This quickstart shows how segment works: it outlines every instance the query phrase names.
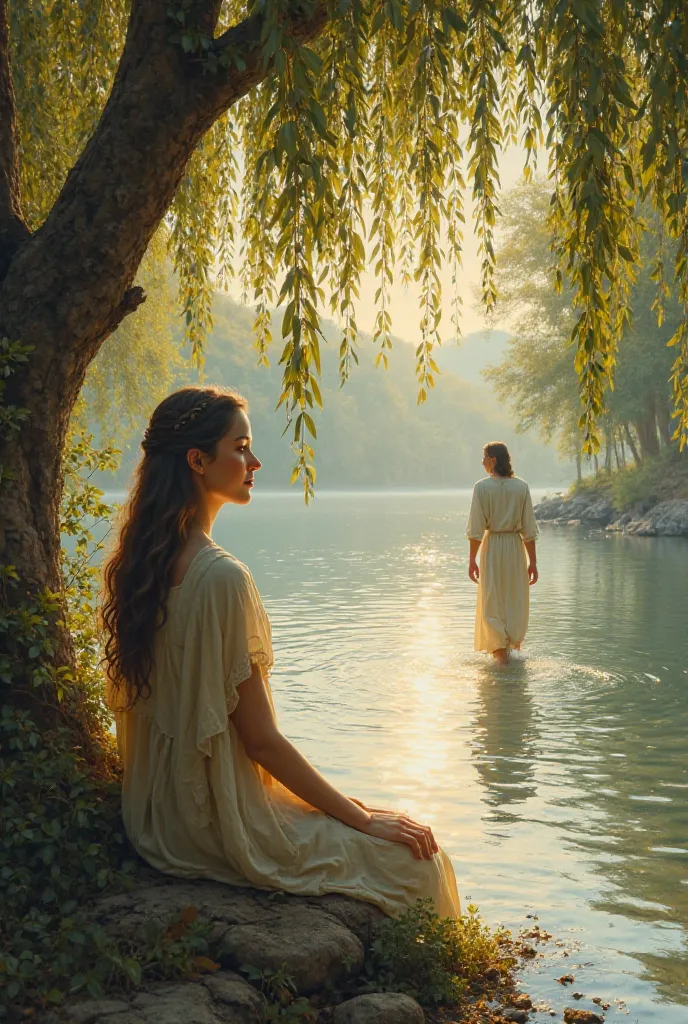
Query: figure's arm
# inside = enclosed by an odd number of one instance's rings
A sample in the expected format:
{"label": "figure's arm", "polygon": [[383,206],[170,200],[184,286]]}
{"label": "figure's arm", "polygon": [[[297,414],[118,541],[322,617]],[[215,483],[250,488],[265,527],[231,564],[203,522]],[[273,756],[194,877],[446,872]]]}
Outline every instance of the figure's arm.
{"label": "figure's arm", "polygon": [[473,538],[469,538],[469,544],[470,548],[469,555],[469,564],[468,571],[469,577],[472,581],[477,583],[479,579],[479,568],[476,560],[478,552],[482,542]]}
{"label": "figure's arm", "polygon": [[539,576],[537,567],[536,546],[536,541],[534,540],[523,541],[528,555],[528,576],[530,585],[534,585],[538,580]]}
{"label": "figure's arm", "polygon": [[536,547],[536,540],[539,531],[535,516],[529,487],[526,486],[526,491],[522,515],[521,534],[529,558],[528,573],[530,585],[536,584],[538,578]]}
{"label": "figure's arm", "polygon": [[250,759],[256,762],[293,793],[307,803],[353,828],[372,836],[409,845],[416,859],[430,858],[438,849],[430,828],[419,824],[405,816],[388,812],[370,811],[342,794],[324,778],[279,730],[259,667],[253,664],[251,676],[239,686],[239,703],[230,717]]}
{"label": "figure's arm", "polygon": [[469,542],[469,559],[468,574],[470,579],[476,584],[479,580],[479,569],[476,558],[487,526],[487,517],[481,500],[480,485],[476,484],[474,488],[467,522],[466,535]]}

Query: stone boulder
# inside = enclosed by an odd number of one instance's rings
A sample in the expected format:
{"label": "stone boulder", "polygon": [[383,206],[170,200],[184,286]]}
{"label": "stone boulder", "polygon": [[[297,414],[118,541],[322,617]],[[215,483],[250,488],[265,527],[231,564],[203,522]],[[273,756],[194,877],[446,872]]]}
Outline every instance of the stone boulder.
{"label": "stone boulder", "polygon": [[70,1004],[65,1009],[63,1019],[70,1024],[265,1024],[267,1008],[263,996],[244,980],[231,972],[219,972],[199,984],[186,981],[153,984],[134,994],[131,1000],[87,1000]]}
{"label": "stone boulder", "polygon": [[568,497],[559,493],[547,496],[534,506],[537,521],[563,525],[583,525],[636,536],[688,536],[688,501],[676,499],[654,504],[650,498],[641,500],[620,515],[615,510],[610,500],[602,494],[592,491]]}
{"label": "stone boulder", "polygon": [[235,967],[248,965],[273,973],[283,967],[291,978],[298,994],[310,994],[330,984],[335,985],[356,975],[361,970],[364,960],[364,948],[360,939],[341,923],[315,907],[305,908],[290,907],[286,912],[273,916],[270,920],[252,924],[238,925],[229,929],[222,940],[219,956],[220,962]]}
{"label": "stone boulder", "polygon": [[547,495],[539,502],[534,505],[534,512],[537,519],[543,521],[551,521],[559,519],[563,514],[562,510],[565,502],[564,495],[559,492],[553,495]]}
{"label": "stone boulder", "polygon": [[153,921],[163,929],[193,907],[196,921],[207,925],[214,954],[223,969],[199,982],[184,981],[146,985],[129,999],[72,1000],[60,1019],[83,1024],[201,1024],[258,1024],[265,1019],[266,1008],[263,996],[234,970],[248,966],[270,974],[284,970],[294,983],[297,993],[306,995],[352,982],[363,966],[365,950],[372,940],[375,926],[385,915],[372,905],[343,896],[303,897],[238,888],[213,882],[177,880],[145,869],[141,880],[131,891],[102,899],[94,909],[94,918],[111,934],[145,946],[147,922]]}
{"label": "stone boulder", "polygon": [[564,1020],[565,1024],[604,1024],[604,1016],[588,1010],[573,1008],[566,1008],[564,1011]]}
{"label": "stone boulder", "polygon": [[356,997],[337,1006],[334,1012],[333,1024],[423,1024],[425,1018],[423,1011],[417,1002],[408,996],[400,993],[373,993]]}
{"label": "stone boulder", "polygon": [[646,502],[639,503],[608,526],[607,529],[641,537],[650,536],[688,537],[688,500],[674,499],[651,506]]}
{"label": "stone boulder", "polygon": [[615,511],[610,501],[603,495],[593,492],[584,494],[570,496],[559,493],[544,498],[534,506],[535,517],[540,521],[569,525],[588,525],[598,527],[605,527],[615,518]]}

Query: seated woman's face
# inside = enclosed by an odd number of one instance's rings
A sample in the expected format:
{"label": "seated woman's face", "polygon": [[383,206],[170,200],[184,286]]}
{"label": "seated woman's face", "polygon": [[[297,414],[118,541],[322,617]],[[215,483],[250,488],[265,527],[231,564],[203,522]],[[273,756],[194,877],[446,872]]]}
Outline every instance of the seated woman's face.
{"label": "seated woman's face", "polygon": [[250,422],[245,412],[239,408],[235,414],[229,429],[216,446],[216,454],[214,460],[206,455],[202,456],[203,472],[198,479],[199,484],[210,494],[236,504],[246,504],[250,502],[254,475],[261,467],[261,463],[251,450],[252,443]]}

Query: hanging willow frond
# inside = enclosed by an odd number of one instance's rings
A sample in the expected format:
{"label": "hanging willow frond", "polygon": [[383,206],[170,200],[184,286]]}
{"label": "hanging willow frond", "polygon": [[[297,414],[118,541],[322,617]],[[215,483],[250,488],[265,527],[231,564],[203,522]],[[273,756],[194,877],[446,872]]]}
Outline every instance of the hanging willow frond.
{"label": "hanging willow frond", "polygon": [[[558,267],[554,285],[571,287],[576,309],[572,340],[580,386],[585,451],[597,450],[596,423],[604,413],[606,389],[613,384],[617,347],[630,310],[627,298],[640,252],[640,202],[651,203],[676,256],[672,268],[656,257],[657,317],[668,288],[676,288],[687,313],[673,340],[676,435],[683,447],[688,437],[688,17],[679,0],[298,0],[230,0],[168,0],[171,23],[187,25],[199,11],[222,8],[217,33],[251,16],[261,18],[262,79],[211,128],[185,172],[168,224],[189,343],[198,360],[211,322],[212,291],[237,271],[246,298],[256,305],[255,330],[259,361],[268,362],[273,308],[281,305],[283,387],[281,397],[295,446],[296,474],[312,494],[314,415],[320,403],[320,317],[329,304],[340,322],[340,377],[345,380],[357,358],[356,302],[367,264],[377,279],[375,337],[378,362],[387,365],[393,327],[389,293],[395,278],[419,296],[417,373],[421,401],[435,382],[434,346],[439,342],[443,315],[450,304],[455,332],[460,331],[458,279],[467,189],[471,191],[481,264],[481,295],[488,311],[496,305],[494,232],[499,213],[499,158],[505,144],[519,140],[529,176],[543,142],[549,152],[552,239]],[[129,0],[34,0],[9,5],[21,149],[22,202],[31,228],[39,227],[103,109],[121,53],[130,10]],[[180,31],[178,46],[197,54],[197,73],[214,74],[219,66],[210,40]],[[296,8],[305,18],[315,14],[323,24],[316,38],[304,45],[290,29]],[[439,285],[444,262],[452,263],[453,295],[446,300]]]}

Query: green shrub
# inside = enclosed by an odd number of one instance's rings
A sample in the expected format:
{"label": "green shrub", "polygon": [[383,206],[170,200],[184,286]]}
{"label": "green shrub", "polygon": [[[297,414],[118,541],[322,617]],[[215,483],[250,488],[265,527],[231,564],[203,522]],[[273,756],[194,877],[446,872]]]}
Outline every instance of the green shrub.
{"label": "green shrub", "polygon": [[590,493],[598,493],[601,495],[607,495],[611,492],[612,486],[613,474],[606,473],[604,470],[598,473],[584,478],[580,481],[575,481],[570,487],[568,493],[572,496],[581,496]]}
{"label": "green shrub", "polygon": [[373,945],[367,969],[377,986],[389,990],[407,993],[426,1006],[455,1004],[473,987],[484,982],[486,977],[506,978],[515,961],[504,953],[503,945],[508,934],[501,931],[493,932],[480,920],[475,906],[469,905],[465,914],[458,919],[441,918],[432,910],[432,901],[418,900],[416,906],[400,917],[383,922],[379,928]]}
{"label": "green shrub", "polygon": [[[84,989],[96,995],[115,978],[127,984],[140,976],[140,966],[88,919],[87,903],[105,890],[124,883],[134,864],[121,826],[119,781],[108,727],[111,721],[104,703],[95,607],[95,571],[89,563],[98,549],[88,527],[113,511],[87,479],[92,471],[111,465],[116,452],[93,452],[88,437],[76,443],[68,453],[62,517],[63,531],[74,539],[72,554],[63,553],[67,621],[77,650],[76,672],[55,665],[52,623],[64,607],[57,595],[47,592],[23,599],[18,596],[18,578],[13,566],[0,566],[0,704],[0,958],[0,1017],[11,1018],[23,1007],[60,1002],[66,993]],[[46,711],[38,725],[33,711]],[[54,728],[45,728],[45,718],[56,721]]]}
{"label": "green shrub", "polygon": [[624,510],[643,500],[648,500],[654,503],[665,500],[676,499],[688,500],[688,460],[685,456],[681,457],[672,454],[644,462],[641,466],[629,468],[613,475],[613,498],[616,509]]}
{"label": "green shrub", "polygon": [[623,512],[639,502],[648,501],[653,504],[663,500],[679,499],[688,500],[688,456],[672,452],[645,461],[639,466],[632,466],[609,473],[602,471],[570,486],[569,494],[573,496],[593,493],[610,500],[618,511]]}

